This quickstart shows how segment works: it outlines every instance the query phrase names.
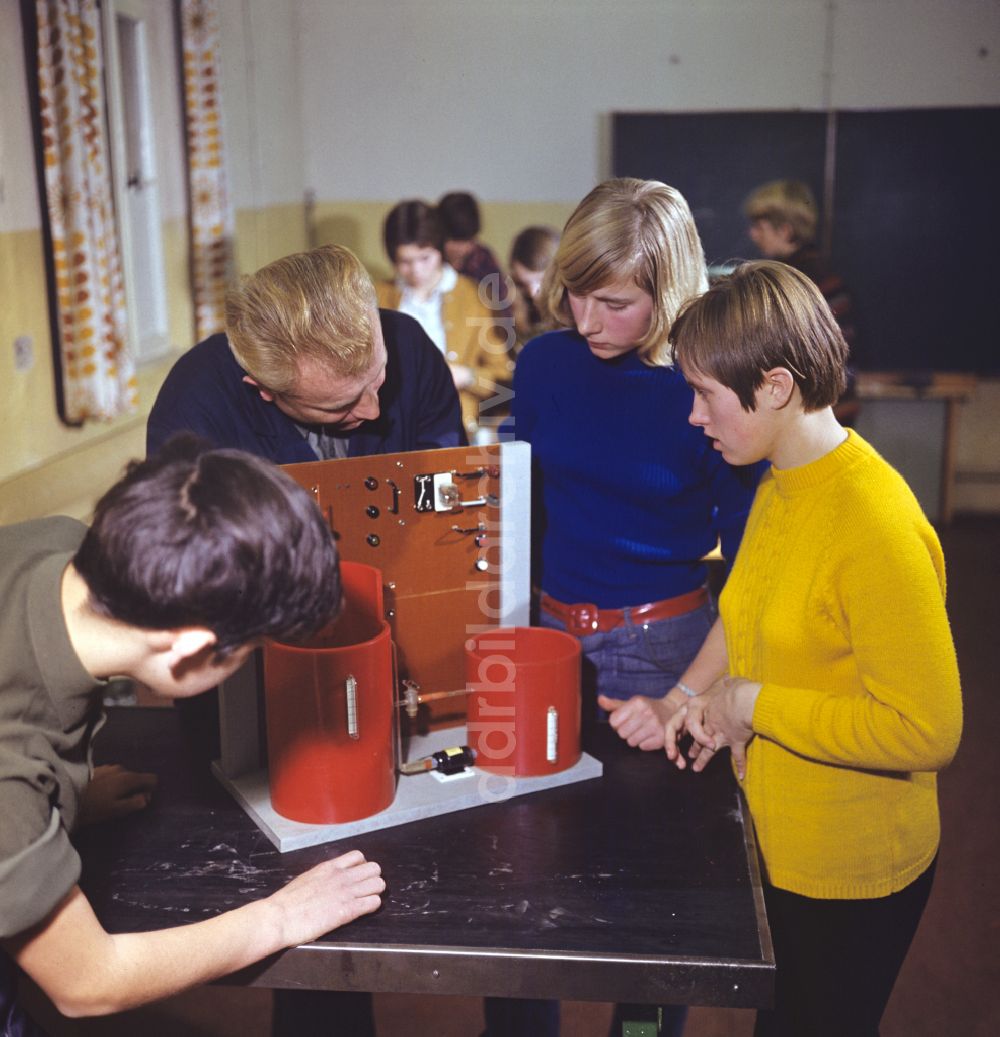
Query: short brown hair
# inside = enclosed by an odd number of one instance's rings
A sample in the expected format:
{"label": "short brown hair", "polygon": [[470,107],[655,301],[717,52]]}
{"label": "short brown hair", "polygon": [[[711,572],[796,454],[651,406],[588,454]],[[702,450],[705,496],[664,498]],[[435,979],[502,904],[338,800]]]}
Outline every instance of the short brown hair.
{"label": "short brown hair", "polygon": [[449,192],[441,197],[436,208],[443,227],[443,232],[446,240],[471,241],[481,232],[481,221],[478,203],[473,195],[467,192]]}
{"label": "short brown hair", "polygon": [[243,278],[226,296],[226,326],[231,349],[242,367],[266,389],[280,394],[293,388],[302,358],[309,358],[329,366],[339,375],[354,376],[370,368],[374,352],[377,303],[372,279],[355,255],[342,246],[329,245],[284,257]]}
{"label": "short brown hair", "polygon": [[792,374],[806,411],[816,411],[835,404],[845,389],[848,348],[839,327],[820,291],[808,277],[786,264],[769,260],[743,263],[730,274],[717,280],[707,293],[685,305],[670,331],[676,359],[686,373],[701,373],[734,391],[746,411],[755,411],[755,395],[770,370],[783,366]]}
{"label": "short brown hair", "polygon": [[586,295],[616,281],[633,282],[653,298],[653,313],[649,331],[637,345],[640,357],[649,365],[668,366],[672,361],[668,335],[676,313],[687,299],[707,289],[707,277],[703,249],[689,207],[679,191],[661,182],[619,177],[599,184],[581,201],[565,225],[557,252],[546,275],[541,294],[542,302],[555,321],[566,327],[575,327],[567,293]]}
{"label": "short brown hair", "polygon": [[787,224],[791,229],[793,242],[798,245],[809,245],[815,241],[818,219],[818,210],[813,192],[805,182],[794,180],[774,180],[761,185],[748,196],[742,209],[748,220],[765,220],[777,228]]}
{"label": "short brown hair", "polygon": [[216,634],[215,652],[219,658],[264,636],[290,642],[304,639],[336,617],[341,603],[341,585],[335,539],[313,497],[270,461],[236,450],[221,449],[182,431],[147,459],[130,463],[123,478],[98,501],[93,520],[72,562],[87,586],[89,607],[97,614],[140,629],[169,630],[190,626],[206,627]]}
{"label": "short brown hair", "polygon": [[542,225],[528,226],[520,231],[512,242],[510,254],[510,264],[517,262],[528,270],[535,272],[544,271],[553,259],[560,239],[559,231],[554,227]]}
{"label": "short brown hair", "polygon": [[445,235],[440,217],[436,209],[420,199],[411,199],[400,202],[392,208],[386,217],[383,230],[383,238],[387,256],[391,262],[395,263],[397,249],[402,245],[416,245],[422,247],[429,247],[443,253]]}

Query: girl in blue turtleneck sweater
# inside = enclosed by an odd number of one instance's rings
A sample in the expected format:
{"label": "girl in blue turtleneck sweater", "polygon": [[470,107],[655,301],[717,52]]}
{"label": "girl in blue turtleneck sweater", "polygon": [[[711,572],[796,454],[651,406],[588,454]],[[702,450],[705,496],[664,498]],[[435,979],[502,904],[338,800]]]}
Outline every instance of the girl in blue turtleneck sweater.
{"label": "girl in blue turtleneck sweater", "polygon": [[672,361],[667,335],[681,303],[707,289],[703,251],[688,206],[678,191],[655,181],[620,179],[601,184],[582,201],[568,221],[541,294],[553,318],[566,328],[532,340],[521,353],[515,374],[511,416],[503,433],[532,444],[534,474],[533,576],[540,593],[539,623],[579,635],[585,659],[585,690],[629,743],[649,749],[662,747],[663,724],[690,693],[701,690],[698,674],[687,669],[713,623],[714,610],[707,594],[705,557],[719,542],[727,562],[735,556],[760,469],[732,469],[688,420],[694,396]]}
{"label": "girl in blue turtleneck sweater", "polygon": [[[664,747],[664,725],[681,705],[715,678],[690,665],[713,625],[715,613],[706,588],[705,557],[720,540],[724,557],[733,560],[760,471],[731,468],[701,432],[687,423],[694,395],[674,365],[667,336],[682,302],[708,288],[702,247],[686,201],[677,191],[659,182],[620,178],[600,184],[580,204],[567,223],[542,288],[542,304],[563,328],[530,341],[517,359],[511,414],[500,435],[531,442],[534,469],[532,559],[541,624],[578,635],[584,658],[584,722],[605,716],[628,744],[649,750]],[[687,1009],[673,1006],[664,1016],[664,1034],[680,1035]],[[502,1032],[494,1026],[487,1005],[487,1036]],[[555,1034],[551,1020],[532,1032]],[[622,1032],[617,1012],[611,1033]]]}

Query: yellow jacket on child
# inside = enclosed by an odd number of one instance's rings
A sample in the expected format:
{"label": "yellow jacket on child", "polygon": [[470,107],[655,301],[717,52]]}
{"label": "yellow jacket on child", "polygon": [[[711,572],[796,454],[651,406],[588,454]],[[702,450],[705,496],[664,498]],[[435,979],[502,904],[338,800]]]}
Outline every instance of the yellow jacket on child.
{"label": "yellow jacket on child", "polygon": [[[467,277],[459,275],[453,289],[442,295],[442,318],[446,339],[445,357],[448,362],[470,368],[474,376],[473,384],[459,391],[464,424],[471,440],[480,424],[491,425],[491,413],[497,417],[506,412],[504,408],[485,406],[498,392],[498,383],[508,382],[510,378],[508,358],[512,335],[508,336],[494,314],[480,298],[477,285]],[[376,284],[379,307],[398,309],[403,290],[394,282],[383,281]],[[500,394],[504,402],[508,394],[501,389]]]}

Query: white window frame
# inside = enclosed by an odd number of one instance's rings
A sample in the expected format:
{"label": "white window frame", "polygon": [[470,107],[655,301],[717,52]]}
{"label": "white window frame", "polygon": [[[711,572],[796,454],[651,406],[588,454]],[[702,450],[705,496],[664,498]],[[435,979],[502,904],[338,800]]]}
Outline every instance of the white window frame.
{"label": "white window frame", "polygon": [[[146,0],[105,0],[102,6],[106,88],[111,156],[111,175],[122,259],[130,349],[138,366],[161,358],[170,352],[161,206],[159,195],[155,124],[150,100],[149,13]],[[125,47],[122,33],[128,33]]]}

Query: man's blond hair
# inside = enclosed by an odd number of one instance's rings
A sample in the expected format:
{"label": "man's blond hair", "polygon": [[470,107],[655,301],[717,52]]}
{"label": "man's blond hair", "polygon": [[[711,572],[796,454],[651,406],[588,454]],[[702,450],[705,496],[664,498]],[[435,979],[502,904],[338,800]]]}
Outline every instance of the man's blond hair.
{"label": "man's blond hair", "polygon": [[335,375],[347,377],[365,373],[373,361],[377,307],[374,285],[365,268],[353,253],[343,246],[327,245],[305,252],[293,254],[278,260],[245,277],[226,296],[226,327],[230,345],[238,362],[262,387],[279,394],[292,390],[302,360],[311,359],[329,367]]}

